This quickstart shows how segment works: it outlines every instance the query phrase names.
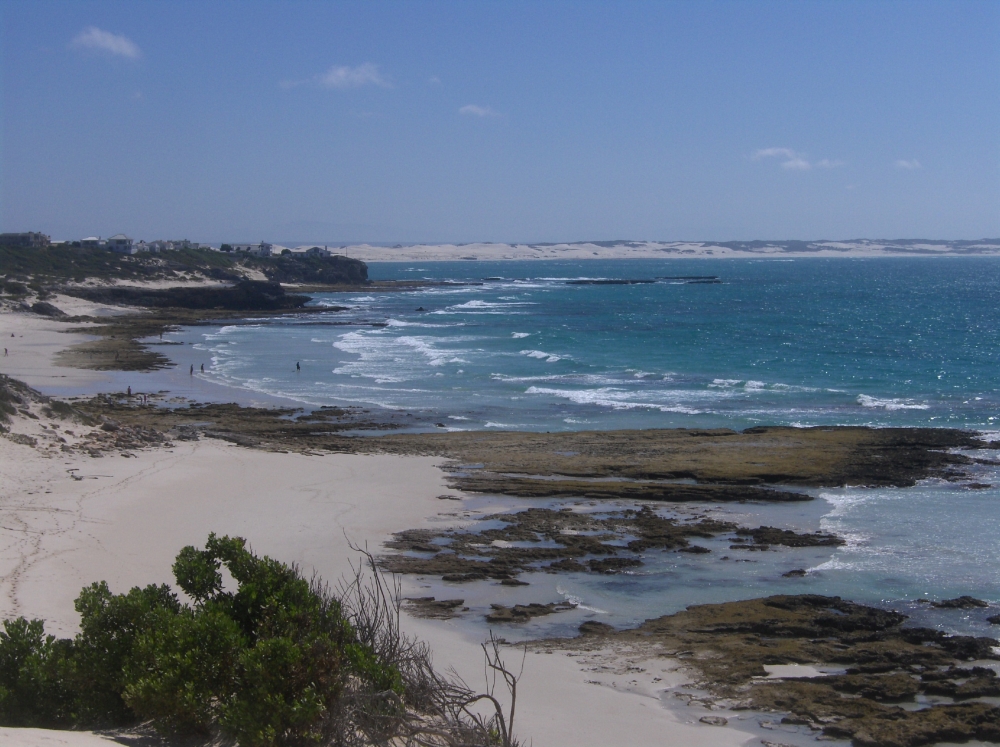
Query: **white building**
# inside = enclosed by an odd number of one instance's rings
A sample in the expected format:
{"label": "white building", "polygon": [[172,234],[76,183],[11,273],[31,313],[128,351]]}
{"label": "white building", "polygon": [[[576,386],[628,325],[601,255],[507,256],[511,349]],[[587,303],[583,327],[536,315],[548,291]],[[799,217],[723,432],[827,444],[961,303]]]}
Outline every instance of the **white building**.
{"label": "white building", "polygon": [[115,253],[128,254],[134,254],[138,251],[134,244],[133,239],[123,234],[117,234],[106,240],[106,248]]}
{"label": "white building", "polygon": [[273,245],[262,241],[257,244],[232,244],[233,251],[247,253],[255,256],[268,257],[272,255]]}
{"label": "white building", "polygon": [[104,247],[105,243],[100,237],[92,237],[94,236],[85,238],[80,241],[81,248],[99,248]]}

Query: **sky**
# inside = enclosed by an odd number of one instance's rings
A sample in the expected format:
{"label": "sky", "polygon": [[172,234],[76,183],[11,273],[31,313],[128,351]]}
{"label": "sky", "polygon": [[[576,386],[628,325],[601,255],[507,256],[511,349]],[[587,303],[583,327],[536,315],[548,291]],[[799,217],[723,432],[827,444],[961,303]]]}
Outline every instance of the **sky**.
{"label": "sky", "polygon": [[701,240],[1000,237],[1000,1],[631,2],[462,1],[446,2],[101,2],[0,0],[0,230],[45,232],[60,240],[123,232],[138,239],[181,238],[207,242],[551,242],[597,240]]}

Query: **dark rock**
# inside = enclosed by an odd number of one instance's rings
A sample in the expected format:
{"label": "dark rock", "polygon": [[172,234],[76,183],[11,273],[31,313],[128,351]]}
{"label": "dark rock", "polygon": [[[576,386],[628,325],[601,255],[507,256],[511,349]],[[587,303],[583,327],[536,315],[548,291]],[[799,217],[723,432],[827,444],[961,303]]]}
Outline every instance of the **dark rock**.
{"label": "dark rock", "polygon": [[562,572],[569,573],[584,572],[587,570],[586,566],[573,559],[566,559],[554,562],[542,568],[547,572],[553,573]]}
{"label": "dark rock", "polygon": [[309,300],[308,296],[288,294],[278,282],[258,281],[242,281],[231,287],[177,287],[162,289],[123,287],[72,287],[63,289],[64,293],[96,302],[137,306],[152,308],[177,308],[207,310],[216,309],[247,311],[281,310],[301,308]]}
{"label": "dark rock", "polygon": [[487,622],[496,623],[517,623],[526,622],[534,617],[543,616],[573,609],[577,606],[573,603],[564,601],[553,603],[543,604],[533,603],[525,605],[516,605],[509,607],[498,604],[491,604],[492,612],[486,615]]}
{"label": "dark rock", "polygon": [[417,597],[404,600],[409,611],[417,617],[444,619],[455,617],[464,604],[464,599],[437,600],[433,597]]}
{"label": "dark rock", "polygon": [[806,571],[803,569],[795,569],[789,571],[782,574],[782,577],[790,578],[797,577],[802,577],[806,575]]}
{"label": "dark rock", "polygon": [[728,723],[728,719],[721,716],[710,716],[704,716],[699,719],[700,722],[708,725],[719,726],[726,726]]}
{"label": "dark rock", "polygon": [[52,317],[64,317],[68,315],[49,302],[39,301],[30,306],[30,310],[34,313],[41,315]]}
{"label": "dark rock", "polygon": [[297,283],[335,285],[359,285],[368,282],[367,266],[364,262],[341,255],[328,256],[306,256],[284,255],[255,261],[269,280],[284,283]]}
{"label": "dark rock", "polygon": [[739,529],[734,533],[741,537],[751,538],[754,542],[760,545],[779,545],[791,547],[830,546],[840,546],[844,544],[844,540],[834,535],[823,533],[797,533],[793,531],[766,526],[762,526],[755,529]]}
{"label": "dark rock", "polygon": [[580,633],[584,635],[607,635],[615,632],[615,629],[610,625],[597,621],[589,620],[582,623],[579,627]]}
{"label": "dark rock", "polygon": [[682,552],[694,554],[703,554],[712,552],[710,549],[703,546],[697,545],[690,545],[686,547],[679,548],[679,552]]}
{"label": "dark rock", "polygon": [[995,615],[987,618],[987,622],[994,625],[1000,625],[1000,615]]}
{"label": "dark rock", "polygon": [[591,571],[596,573],[613,574],[619,573],[629,568],[639,567],[643,565],[642,561],[634,558],[625,558],[611,557],[613,558],[594,559],[590,560],[588,564]]}
{"label": "dark rock", "polygon": [[983,659],[1000,659],[998,655],[993,652],[998,643],[996,639],[988,637],[956,636],[948,636],[941,639],[940,644],[943,648],[951,653],[957,658],[969,661]]}
{"label": "dark rock", "polygon": [[982,600],[966,595],[955,598],[944,600],[937,602],[931,602],[933,607],[943,609],[967,609],[984,608],[989,607],[988,603]]}

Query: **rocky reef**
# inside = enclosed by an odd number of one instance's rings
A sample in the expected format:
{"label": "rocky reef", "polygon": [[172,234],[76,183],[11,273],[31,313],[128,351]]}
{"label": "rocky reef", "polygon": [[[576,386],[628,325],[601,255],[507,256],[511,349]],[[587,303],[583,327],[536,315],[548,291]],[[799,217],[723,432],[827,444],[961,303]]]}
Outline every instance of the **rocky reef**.
{"label": "rocky reef", "polygon": [[[1000,681],[994,669],[977,662],[1000,659],[995,638],[944,635],[940,630],[905,626],[906,616],[896,612],[855,604],[835,596],[793,595],[690,607],[679,613],[647,621],[635,629],[618,631],[596,622],[583,623],[578,639],[539,642],[540,647],[592,649],[622,643],[657,655],[680,657],[695,675],[698,685],[724,700],[730,708],[781,712],[786,723],[804,725],[829,738],[849,738],[856,747],[916,747],[944,741],[1000,741],[1000,707],[988,699],[1000,696]],[[823,676],[768,678],[767,666],[791,664],[830,668],[842,673]]]}
{"label": "rocky reef", "polygon": [[[830,487],[840,486],[907,487],[924,478],[965,479],[961,468],[976,461],[957,450],[983,448],[988,445],[975,432],[952,429],[840,427],[756,427],[739,432],[727,429],[665,429],[544,433],[508,432],[474,432],[394,435],[379,440],[383,451],[439,455],[454,459],[455,481],[471,490],[529,496],[579,495],[582,490],[620,495],[619,491],[680,496],[683,491],[702,486],[772,489],[766,486]],[[749,491],[734,499],[796,500],[795,495],[782,497]],[[693,491],[688,500],[715,500],[714,494]],[[739,493],[718,492],[721,501]],[[539,485],[537,478],[552,478]]]}
{"label": "rocky reef", "polygon": [[381,559],[384,569],[398,573],[440,576],[444,581],[512,580],[524,572],[540,571],[552,573],[587,572],[606,574],[621,573],[643,565],[642,553],[652,550],[707,553],[710,549],[691,541],[730,534],[734,549],[767,550],[773,545],[798,546],[837,546],[844,541],[827,533],[799,533],[767,527],[743,528],[733,523],[702,517],[685,521],[660,515],[649,506],[607,513],[584,513],[567,509],[535,508],[483,517],[483,522],[502,526],[479,529],[409,530],[395,534],[385,547],[398,551]]}

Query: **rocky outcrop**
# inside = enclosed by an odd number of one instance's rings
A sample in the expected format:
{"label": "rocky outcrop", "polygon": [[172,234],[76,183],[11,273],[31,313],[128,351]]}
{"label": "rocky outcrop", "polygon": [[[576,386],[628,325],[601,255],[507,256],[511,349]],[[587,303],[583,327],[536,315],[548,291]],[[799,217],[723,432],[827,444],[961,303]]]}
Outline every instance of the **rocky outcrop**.
{"label": "rocky outcrop", "polygon": [[240,281],[231,287],[175,287],[163,289],[128,287],[70,287],[62,289],[63,293],[99,303],[127,305],[150,308],[176,308],[202,310],[267,311],[301,308],[310,299],[306,296],[287,294],[277,281]]}
{"label": "rocky outcrop", "polygon": [[[995,639],[946,635],[938,630],[905,627],[906,616],[894,611],[864,606],[840,598],[815,595],[784,595],[722,604],[692,606],[683,612],[650,620],[631,630],[615,631],[600,623],[584,622],[579,639],[540,642],[540,647],[592,649],[604,647],[613,642],[650,649],[650,654],[685,652],[683,661],[697,673],[700,686],[728,700],[730,706],[783,713],[783,722],[811,727],[817,735],[850,740],[855,747],[917,747],[943,742],[961,742],[975,739],[990,742],[1000,740],[1000,709],[989,700],[1000,694],[1000,679],[992,668],[964,665],[969,659],[998,659]],[[788,664],[841,667],[845,674],[765,680],[767,666]],[[927,695],[952,700],[943,704],[926,706]],[[917,708],[916,698],[924,698],[923,707]]]}

